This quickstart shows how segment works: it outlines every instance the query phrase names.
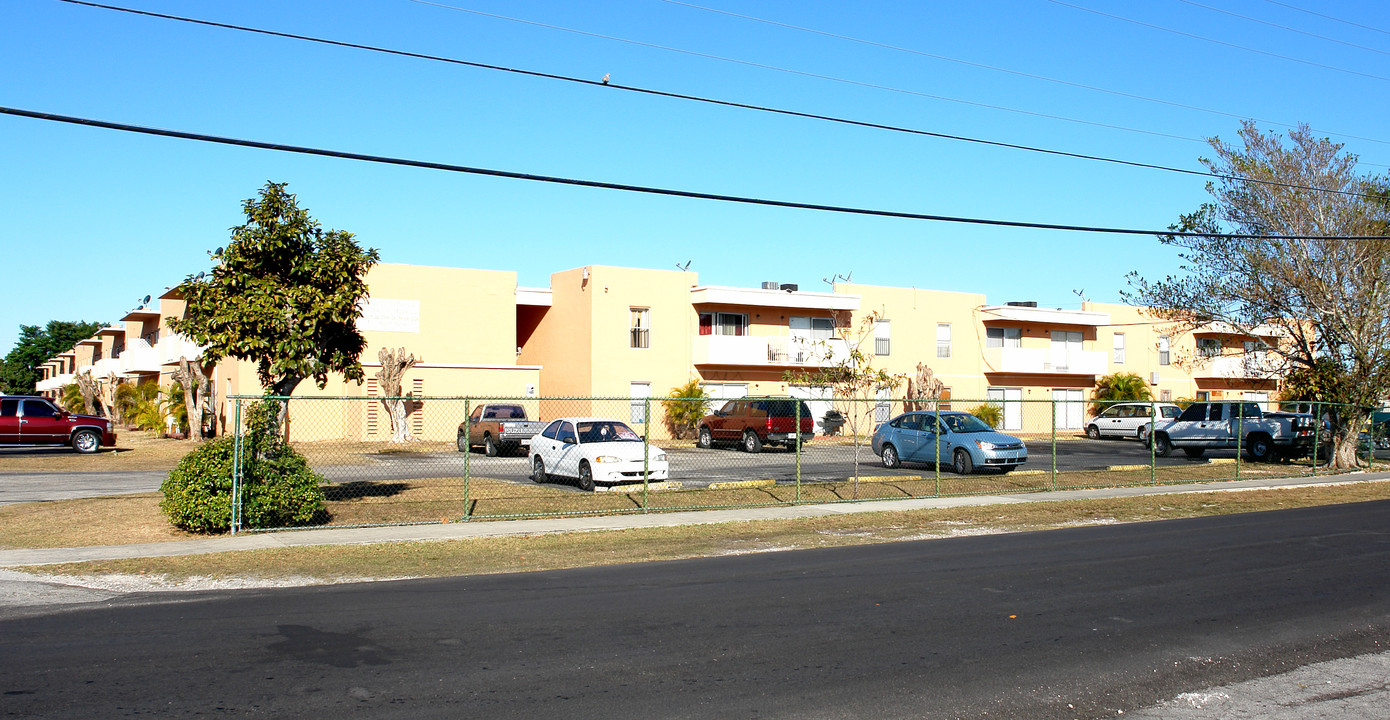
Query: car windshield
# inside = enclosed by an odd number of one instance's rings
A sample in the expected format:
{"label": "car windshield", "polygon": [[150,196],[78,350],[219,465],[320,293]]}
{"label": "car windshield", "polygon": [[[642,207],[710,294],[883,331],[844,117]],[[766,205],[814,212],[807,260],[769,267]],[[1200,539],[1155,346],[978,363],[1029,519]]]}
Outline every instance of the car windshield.
{"label": "car windshield", "polygon": [[579,443],[613,442],[617,441],[640,442],[642,438],[625,424],[617,421],[586,421],[577,423]]}
{"label": "car windshield", "polygon": [[972,415],[962,414],[954,414],[950,415],[942,415],[941,420],[952,432],[963,433],[994,432],[993,428],[986,423]]}

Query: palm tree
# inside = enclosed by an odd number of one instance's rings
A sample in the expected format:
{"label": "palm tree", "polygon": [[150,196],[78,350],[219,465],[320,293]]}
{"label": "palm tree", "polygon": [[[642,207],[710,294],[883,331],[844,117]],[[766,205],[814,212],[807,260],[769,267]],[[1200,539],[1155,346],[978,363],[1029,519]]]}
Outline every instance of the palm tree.
{"label": "palm tree", "polygon": [[1098,380],[1093,394],[1092,415],[1098,415],[1116,402],[1152,400],[1153,396],[1146,381],[1140,375],[1130,372],[1117,372],[1102,377]]}
{"label": "palm tree", "polygon": [[75,382],[63,386],[57,403],[65,410],[72,413],[83,413],[85,409],[85,402],[79,386]]}

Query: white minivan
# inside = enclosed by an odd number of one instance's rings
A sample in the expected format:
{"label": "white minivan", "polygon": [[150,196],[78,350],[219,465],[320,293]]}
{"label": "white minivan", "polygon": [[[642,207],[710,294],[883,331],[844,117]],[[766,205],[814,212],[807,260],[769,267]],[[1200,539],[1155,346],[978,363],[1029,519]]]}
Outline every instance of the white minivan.
{"label": "white minivan", "polygon": [[1112,405],[1104,411],[1088,420],[1085,427],[1087,436],[1092,439],[1107,437],[1134,438],[1146,441],[1149,433],[1151,416],[1155,415],[1160,422],[1176,418],[1183,412],[1177,404],[1167,403],[1129,402]]}

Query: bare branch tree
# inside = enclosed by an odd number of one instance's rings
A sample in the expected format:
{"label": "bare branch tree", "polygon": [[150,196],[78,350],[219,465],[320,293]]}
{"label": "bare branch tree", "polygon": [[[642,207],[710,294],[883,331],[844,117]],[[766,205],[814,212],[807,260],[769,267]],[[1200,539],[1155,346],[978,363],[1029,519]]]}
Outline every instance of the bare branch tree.
{"label": "bare branch tree", "polygon": [[383,393],[383,403],[387,410],[391,421],[393,443],[407,443],[414,439],[406,421],[407,411],[406,401],[402,396],[402,380],[405,372],[416,364],[417,360],[413,354],[407,356],[403,346],[394,351],[382,347],[378,355],[382,368],[376,375]]}
{"label": "bare branch tree", "polygon": [[205,411],[211,411],[212,401],[209,396],[210,378],[201,364],[184,357],[179,360],[178,367],[172,374],[173,379],[181,384],[183,391],[183,397],[188,419],[190,439],[200,442],[206,439],[202,421]]}

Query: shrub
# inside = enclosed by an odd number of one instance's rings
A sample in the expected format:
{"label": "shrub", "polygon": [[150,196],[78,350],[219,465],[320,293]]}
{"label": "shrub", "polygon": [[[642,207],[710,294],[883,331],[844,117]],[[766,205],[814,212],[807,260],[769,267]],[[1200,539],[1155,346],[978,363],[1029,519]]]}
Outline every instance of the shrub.
{"label": "shrub", "polygon": [[969,410],[970,414],[976,417],[992,427],[997,428],[1002,424],[1003,418],[1003,410],[999,405],[986,403],[975,407]]}
{"label": "shrub", "polygon": [[[312,471],[304,457],[283,441],[279,433],[278,403],[258,402],[249,407],[246,433],[242,436],[241,526],[247,528],[267,528],[309,524],[319,519],[326,508],[321,484],[325,481]],[[174,526],[194,532],[218,533],[230,530],[232,510],[231,486],[236,436],[224,436],[203,444],[182,458],[161,486],[164,497],[159,506]]]}
{"label": "shrub", "polygon": [[691,379],[685,384],[671,389],[667,398],[661,401],[666,417],[666,421],[676,439],[683,439],[687,431],[692,431],[696,425],[706,414],[706,407],[709,396],[697,379]]}

